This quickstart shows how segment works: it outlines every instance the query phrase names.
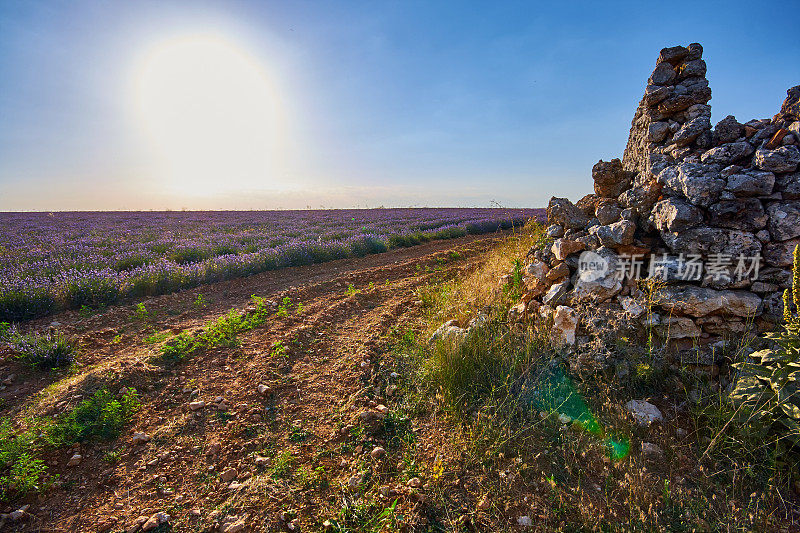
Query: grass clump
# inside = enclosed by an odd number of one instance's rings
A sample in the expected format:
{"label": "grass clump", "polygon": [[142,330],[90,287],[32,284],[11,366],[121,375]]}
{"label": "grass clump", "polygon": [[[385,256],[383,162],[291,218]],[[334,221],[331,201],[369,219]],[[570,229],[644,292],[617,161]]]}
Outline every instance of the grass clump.
{"label": "grass clump", "polygon": [[36,429],[30,429],[18,434],[14,430],[11,420],[3,417],[0,421],[0,501],[5,500],[12,496],[23,496],[38,489],[40,479],[46,470],[44,462],[35,456],[41,445]]}
{"label": "grass clump", "polygon": [[48,437],[51,443],[57,446],[67,445],[92,440],[108,440],[118,437],[140,404],[136,390],[131,388],[125,390],[118,399],[108,389],[104,388],[94,393],[91,397],[81,402],[67,415],[48,428]]}
{"label": "grass clump", "polygon": [[119,397],[115,397],[107,388],[102,388],[80,403],[69,413],[52,421],[32,418],[26,420],[26,429],[16,430],[11,420],[7,418],[0,419],[0,501],[24,496],[29,493],[38,491],[47,469],[40,455],[44,449],[66,446],[79,442],[99,440],[108,440],[118,437],[140,405],[138,395],[134,389],[125,389]]}

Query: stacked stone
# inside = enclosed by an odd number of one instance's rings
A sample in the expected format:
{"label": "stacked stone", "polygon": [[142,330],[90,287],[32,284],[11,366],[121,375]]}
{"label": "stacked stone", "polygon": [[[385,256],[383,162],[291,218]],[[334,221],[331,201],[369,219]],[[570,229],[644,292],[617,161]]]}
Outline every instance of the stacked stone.
{"label": "stacked stone", "polygon": [[[592,169],[595,192],[574,203],[562,198],[550,199],[547,234],[556,240],[550,249],[534,251],[534,261],[526,269],[525,311],[568,316],[583,303],[593,302],[616,307],[655,326],[664,336],[680,345],[704,345],[729,337],[774,328],[774,319],[782,314],[782,290],[791,286],[792,251],[800,242],[800,86],[790,89],[780,112],[771,119],[755,120],[742,124],[730,115],[711,128],[710,92],[700,44],[663,49],[632,122],[629,140],[622,160],[600,161]],[[659,290],[657,314],[645,314],[641,302],[642,292],[635,275],[619,279],[618,272],[627,270],[632,257],[641,259],[641,278],[648,277],[650,258],[658,258],[658,272],[667,284]],[[577,268],[582,251],[593,250],[608,267],[604,275],[581,276]],[[697,255],[705,267],[695,279],[687,279],[684,260]],[[762,257],[756,280],[751,271],[741,275],[739,258]],[[576,335],[558,330],[562,341],[569,343]]]}

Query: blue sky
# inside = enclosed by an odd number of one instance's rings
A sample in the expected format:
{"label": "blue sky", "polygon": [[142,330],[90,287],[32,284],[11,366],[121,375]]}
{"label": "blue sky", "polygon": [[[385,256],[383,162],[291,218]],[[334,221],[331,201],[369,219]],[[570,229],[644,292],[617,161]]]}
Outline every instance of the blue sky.
{"label": "blue sky", "polygon": [[[790,86],[800,84],[800,40],[786,20],[798,20],[800,2],[545,2],[207,2],[198,1],[62,2],[0,0],[0,210],[143,209],[218,209],[416,206],[544,206],[551,195],[578,198],[591,190],[590,166],[599,159],[621,157],[633,113],[661,47],[702,42],[712,91],[713,122],[733,113],[742,121],[773,116]],[[176,39],[198,35],[221,42],[269,82],[269,105],[279,109],[271,129],[270,163],[242,170],[237,138],[269,122],[232,96],[216,113],[240,117],[215,123],[195,148],[195,133],[153,116],[176,102],[168,99],[142,111],[138,93],[142,68]],[[177,177],[176,166],[209,170],[204,178]],[[171,82],[172,63],[166,63],[150,92]],[[208,155],[215,138],[235,146],[231,151]],[[163,125],[176,139],[147,136]],[[174,161],[173,144],[194,161]],[[188,89],[186,98],[205,98]],[[151,128],[142,128],[142,112]]]}

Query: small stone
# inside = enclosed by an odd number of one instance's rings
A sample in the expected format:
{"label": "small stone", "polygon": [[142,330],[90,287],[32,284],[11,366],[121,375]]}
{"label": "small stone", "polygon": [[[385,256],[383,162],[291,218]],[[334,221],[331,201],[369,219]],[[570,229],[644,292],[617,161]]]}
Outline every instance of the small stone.
{"label": "small stone", "polygon": [[217,455],[220,452],[221,446],[219,442],[213,442],[211,443],[210,443],[206,452],[206,455],[209,456]]}
{"label": "small stone", "polygon": [[779,173],[792,172],[797,169],[800,162],[800,150],[795,146],[782,146],[773,150],[762,148],[757,150],[753,159],[753,165],[762,170]]}
{"label": "small stone", "polygon": [[105,519],[100,522],[97,528],[97,533],[105,533],[113,529],[117,522],[118,522],[118,518],[114,517],[110,517]]}
{"label": "small stone", "polygon": [[221,533],[239,533],[245,530],[247,526],[244,517],[240,518],[233,516],[234,521],[225,520],[220,528]]}
{"label": "small stone", "polygon": [[203,401],[193,401],[195,402],[190,402],[188,406],[191,411],[197,411],[203,409],[206,405],[207,404]]}
{"label": "small stone", "polygon": [[268,386],[264,384],[260,384],[257,386],[257,390],[260,395],[265,396],[271,393],[271,388]]}
{"label": "small stone", "polygon": [[566,306],[559,305],[555,308],[555,312],[553,316],[553,325],[550,332],[552,342],[554,346],[571,346],[575,344],[575,335],[578,322],[578,315],[574,309]]}
{"label": "small stone", "polygon": [[76,453],[72,455],[67,464],[68,467],[73,467],[78,465],[82,462],[83,456],[78,453]]}
{"label": "small stone", "polygon": [[418,477],[414,477],[410,479],[409,479],[407,483],[407,486],[411,488],[419,488],[422,486],[422,482],[420,478]]}
{"label": "small stone", "polygon": [[626,409],[630,412],[637,424],[646,427],[655,422],[659,422],[663,420],[663,416],[659,409],[655,405],[643,400],[631,400],[625,404]]}
{"label": "small stone", "polygon": [[137,445],[144,444],[150,441],[150,436],[143,432],[135,432],[131,438],[132,444]]}
{"label": "small stone", "polygon": [[170,517],[167,513],[162,512],[158,512],[150,517],[142,526],[142,531],[148,531],[152,530],[169,521]]}
{"label": "small stone", "polygon": [[230,467],[225,470],[220,474],[220,478],[223,483],[228,483],[232,481],[237,478],[238,474],[237,469]]}
{"label": "small stone", "polygon": [[478,510],[485,511],[489,509],[491,504],[488,493],[487,492],[479,501],[476,506]]}
{"label": "small stone", "polygon": [[647,442],[643,442],[641,446],[643,455],[653,458],[663,457],[663,450],[657,445],[653,443]]}
{"label": "small stone", "polygon": [[22,506],[18,509],[9,513],[9,518],[13,521],[19,521],[23,519],[27,514],[28,509],[31,507],[27,504]]}
{"label": "small stone", "polygon": [[384,448],[379,446],[377,446],[370,452],[370,456],[375,460],[379,460],[383,458],[386,454],[386,452]]}
{"label": "small stone", "polygon": [[533,523],[530,517],[526,515],[517,518],[517,523],[519,526],[526,527],[532,527]]}
{"label": "small stone", "polygon": [[364,475],[360,474],[355,474],[348,479],[347,484],[349,488],[354,489],[358,487],[362,481]]}

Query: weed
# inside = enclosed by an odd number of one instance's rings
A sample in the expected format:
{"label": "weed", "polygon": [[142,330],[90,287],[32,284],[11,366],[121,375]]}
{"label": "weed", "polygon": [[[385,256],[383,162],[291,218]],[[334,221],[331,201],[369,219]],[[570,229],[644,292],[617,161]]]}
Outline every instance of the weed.
{"label": "weed", "polygon": [[170,332],[166,331],[154,333],[144,339],[145,344],[157,344],[166,340],[171,336]]}
{"label": "weed", "polygon": [[304,441],[313,435],[310,431],[306,430],[301,427],[297,426],[292,426],[288,438],[292,442],[300,442]]}
{"label": "weed", "polygon": [[238,334],[250,330],[265,323],[269,316],[268,308],[265,299],[253,295],[252,298],[256,308],[251,312],[242,314],[235,310],[231,310],[225,315],[207,324],[205,328],[201,333],[194,335],[186,333],[181,333],[170,339],[160,348],[159,359],[165,363],[174,364],[178,363],[195,353],[217,347],[234,347],[239,345]]}
{"label": "weed", "polygon": [[51,443],[58,446],[95,439],[108,440],[118,437],[124,427],[140,404],[137,393],[134,389],[127,389],[117,398],[108,389],[104,388],[99,390],[91,397],[78,404],[68,415],[48,427],[48,438]]}
{"label": "weed", "polygon": [[194,301],[193,302],[193,306],[198,309],[201,309],[206,307],[207,303],[203,295],[204,294],[198,294]]}
{"label": "weed", "polygon": [[345,291],[345,295],[348,296],[353,296],[360,293],[362,291],[358,289],[357,289],[352,285],[354,284],[349,284],[346,290]]}
{"label": "weed", "polygon": [[120,461],[121,457],[121,449],[116,449],[118,450],[113,450],[108,452],[103,455],[102,460],[110,464],[116,464]]}
{"label": "weed", "polygon": [[276,316],[282,318],[288,317],[290,313],[291,300],[288,296],[283,298],[281,303],[278,308],[276,312]]}
{"label": "weed", "polygon": [[284,450],[275,456],[271,469],[270,468],[272,477],[276,479],[289,477],[292,468],[293,458],[291,452],[288,450]]}
{"label": "weed", "polygon": [[41,477],[46,470],[44,462],[35,456],[41,445],[36,428],[32,428],[16,435],[11,420],[3,417],[0,421],[0,500],[4,500],[13,495],[22,496],[37,489]]}
{"label": "weed", "polygon": [[287,348],[282,341],[277,341],[272,344],[271,351],[271,356],[279,358],[288,358]]}
{"label": "weed", "polygon": [[11,330],[11,324],[7,322],[0,322],[0,341],[5,340]]}
{"label": "weed", "polygon": [[142,322],[146,321],[151,317],[144,303],[140,302],[135,306],[134,311],[132,315],[134,319]]}

